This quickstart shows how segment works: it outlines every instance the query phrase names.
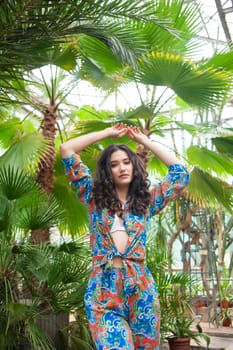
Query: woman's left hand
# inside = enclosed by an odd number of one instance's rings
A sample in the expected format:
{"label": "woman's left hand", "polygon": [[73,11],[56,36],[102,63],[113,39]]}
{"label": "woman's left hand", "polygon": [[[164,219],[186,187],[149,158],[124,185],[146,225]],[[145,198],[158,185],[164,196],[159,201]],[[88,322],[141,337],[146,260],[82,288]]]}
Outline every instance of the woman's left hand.
{"label": "woman's left hand", "polygon": [[130,139],[137,142],[137,143],[144,144],[144,142],[148,141],[148,137],[144,134],[142,133],[138,127],[134,126],[128,126],[127,131],[127,133]]}

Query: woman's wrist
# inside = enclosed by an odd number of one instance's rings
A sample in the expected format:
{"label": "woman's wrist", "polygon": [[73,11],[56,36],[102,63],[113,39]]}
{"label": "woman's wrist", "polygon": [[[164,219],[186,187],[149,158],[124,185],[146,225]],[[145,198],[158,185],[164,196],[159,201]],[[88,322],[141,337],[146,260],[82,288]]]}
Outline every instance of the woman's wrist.
{"label": "woman's wrist", "polygon": [[144,147],[150,149],[151,141],[146,135],[144,138],[143,136],[143,139],[139,142],[138,143],[142,144]]}
{"label": "woman's wrist", "polygon": [[110,128],[107,128],[99,132],[102,134],[100,134],[103,140],[104,139],[111,137],[111,132]]}

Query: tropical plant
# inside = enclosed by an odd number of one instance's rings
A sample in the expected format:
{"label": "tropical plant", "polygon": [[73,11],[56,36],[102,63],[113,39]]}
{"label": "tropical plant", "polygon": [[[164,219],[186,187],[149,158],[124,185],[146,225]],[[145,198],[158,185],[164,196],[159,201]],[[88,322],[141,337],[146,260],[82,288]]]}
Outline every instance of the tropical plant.
{"label": "tropical plant", "polygon": [[202,337],[209,343],[209,337],[204,333],[203,333],[199,324],[200,319],[196,316],[194,314],[190,306],[192,297],[190,292],[190,288],[193,288],[193,284],[196,282],[186,274],[178,272],[178,273],[169,272],[168,267],[168,259],[166,250],[159,243],[161,239],[161,235],[155,235],[152,225],[148,239],[147,252],[147,264],[155,280],[157,285],[161,310],[161,342],[164,343],[169,337],[184,338],[189,338],[193,339],[198,343],[200,343],[199,339]]}
{"label": "tropical plant", "polygon": [[222,275],[222,278],[219,285],[220,292],[219,294],[220,300],[219,300],[221,308],[226,308],[232,306],[233,304],[233,288],[231,278],[227,277],[226,268],[225,270],[225,274]]}
{"label": "tropical plant", "polygon": [[[137,0],[130,1],[108,0],[103,3],[101,0],[96,0],[89,2],[80,0],[75,2],[71,1],[55,1],[51,0],[49,3],[42,0],[32,4],[26,0],[20,2],[6,0],[1,2],[0,8],[1,20],[1,38],[0,45],[2,54],[0,63],[1,69],[1,79],[5,79],[10,76],[14,77],[19,73],[51,63],[65,67],[67,69],[72,69],[75,65],[75,59],[79,50],[78,43],[79,37],[84,36],[96,38],[107,46],[123,61],[130,62],[134,61],[134,47],[138,49],[145,47],[142,37],[135,37],[133,32],[126,32],[123,26],[115,22],[117,18],[122,23],[127,20],[145,22],[150,21],[172,32],[172,25],[167,18],[160,18],[155,15],[154,6],[150,1],[143,1],[143,3]],[[66,60],[69,56],[69,62]]]}
{"label": "tropical plant", "polygon": [[[230,66],[228,62],[232,60],[232,50],[221,53],[208,60],[193,63],[189,60],[197,46],[192,44],[198,29],[199,11],[191,2],[163,0],[158,2],[144,1],[95,1],[91,2],[81,1],[49,1],[37,1],[33,6],[27,1],[5,1],[1,2],[0,77],[1,122],[0,133],[1,147],[6,151],[0,160],[1,164],[0,221],[2,240],[13,249],[2,254],[3,264],[8,264],[8,257],[17,264],[4,270],[3,280],[9,284],[5,294],[17,294],[13,286],[27,286],[27,294],[34,300],[31,305],[21,305],[23,297],[6,300],[1,311],[4,328],[2,347],[18,346],[19,337],[26,338],[33,345],[45,349],[45,339],[35,323],[43,311],[77,311],[77,323],[70,325],[60,333],[68,342],[87,347],[92,346],[88,335],[79,324],[85,325],[85,319],[82,315],[82,297],[89,259],[81,258],[88,264],[80,266],[81,272],[71,278],[69,263],[77,274],[76,256],[80,251],[73,254],[63,251],[64,247],[18,245],[18,239],[27,238],[31,233],[34,242],[49,241],[50,227],[59,227],[60,234],[68,232],[74,237],[86,230],[86,215],[64,176],[60,157],[54,157],[59,142],[56,127],[61,137],[65,138],[81,133],[103,128],[112,122],[121,121],[137,125],[150,136],[171,134],[174,140],[174,129],[178,127],[183,132],[198,134],[198,146],[204,130],[208,133],[211,123],[203,119],[198,126],[177,121],[177,113],[192,108],[201,108],[200,118],[204,118],[202,110],[225,104],[231,84]],[[199,204],[220,203],[229,211],[232,191],[221,175],[228,175],[231,163],[227,159],[226,152],[232,155],[232,136],[222,134],[222,128],[220,135],[215,133],[211,144],[218,153],[209,152],[209,143],[202,147],[191,147],[187,154],[190,164],[194,166],[188,200]],[[67,104],[67,95],[80,79],[85,79],[106,92],[118,94],[117,89],[126,84],[135,85],[138,92],[140,104],[127,111],[108,112],[97,111],[89,107],[74,109],[66,113],[61,113],[62,104]],[[107,140],[83,152],[84,160],[92,169],[100,149],[113,140]],[[184,205],[180,215],[175,201],[173,217],[178,219],[178,232],[182,232],[183,224],[187,227],[190,210]],[[53,65],[51,79],[47,80],[46,73],[41,70],[41,82],[32,70],[48,64]],[[65,71],[55,71],[54,66],[73,72],[77,80],[62,87]],[[168,275],[163,278],[169,285],[181,282],[181,276]],[[166,170],[157,159],[149,163],[149,169],[158,168],[162,173]],[[45,191],[47,196],[22,169],[29,171]],[[175,98],[179,102],[174,112],[167,108]],[[167,232],[160,232],[166,238],[173,232],[166,226]],[[162,330],[167,326],[164,318],[165,310],[162,314]],[[45,92],[38,97],[43,84]],[[72,338],[66,336],[68,328]],[[12,247],[12,242],[17,240],[17,245]],[[208,161],[202,161],[203,153]],[[42,133],[43,138],[37,133],[39,129]],[[79,295],[74,290],[78,285]],[[161,270],[163,266],[163,259],[161,255]],[[27,260],[33,253],[32,261]],[[213,178],[217,174],[221,180]],[[156,11],[161,17],[155,17]],[[12,337],[12,330],[17,336]],[[170,227],[174,228],[174,221]],[[22,311],[18,316],[18,309]]]}
{"label": "tropical plant", "polygon": [[[111,10],[115,17],[118,9],[124,25],[119,27],[114,23],[115,30],[119,35],[119,40],[130,40],[135,50],[134,63],[123,65],[124,60],[112,54],[118,52],[109,43],[105,36],[98,36],[93,31],[79,36],[78,49],[80,60],[78,60],[79,69],[75,74],[78,79],[85,79],[108,91],[114,91],[118,87],[127,82],[135,82],[139,92],[141,106],[124,114],[120,113],[114,116],[114,120],[135,123],[141,127],[149,136],[155,133],[163,133],[163,127],[173,123],[173,118],[159,115],[162,109],[175,93],[190,104],[203,108],[209,108],[220,101],[227,93],[230,82],[230,77],[222,61],[211,59],[211,65],[207,62],[193,65],[189,60],[183,59],[182,54],[188,56],[193,52],[194,46],[190,44],[198,30],[199,16],[199,9],[191,3],[186,4],[181,0],[174,1],[162,1],[153,3],[145,2],[142,9],[139,1],[135,8],[132,3],[125,1],[124,4],[116,1],[105,2],[106,10],[105,14],[111,15]],[[47,101],[41,101],[35,93],[41,84],[37,79],[33,94],[28,94],[28,84],[22,80],[12,81],[6,80],[2,86],[2,95],[10,102],[28,104],[27,110],[30,114],[31,107],[35,108],[34,119],[40,112],[40,125],[43,136],[49,145],[48,151],[44,153],[38,165],[38,182],[46,192],[52,192],[54,175],[56,126],[59,127],[58,118],[67,118],[70,129],[72,117],[62,116],[59,112],[59,108],[70,90],[66,88],[65,92],[60,89],[59,84],[61,80],[57,74],[52,75],[51,82],[47,82],[45,75],[42,73],[42,81],[46,89]],[[67,52],[58,51],[56,47],[53,53],[50,48],[39,55],[45,55],[46,59],[41,61],[49,62],[68,69],[74,68],[75,64]],[[155,14],[157,9],[162,19],[169,18],[177,32],[182,36],[182,40],[170,30],[165,30],[161,22],[154,21],[154,15],[148,17],[150,22],[145,21],[145,13]],[[48,228],[40,231],[32,232],[33,241],[41,240],[49,241]],[[146,85],[147,97],[145,101],[139,90],[138,83]],[[39,11],[43,12],[40,8],[41,4],[39,2],[33,11],[29,6],[31,17]],[[67,21],[74,19],[71,15],[73,3],[66,7],[68,12]],[[94,7],[81,3],[79,9],[94,11]],[[157,86],[165,86],[160,95],[156,94]],[[107,21],[106,26],[109,30],[108,36],[112,36],[111,25]],[[105,11],[99,2],[95,1],[97,15],[99,6]],[[192,102],[187,95],[187,91],[192,89]],[[46,9],[44,13],[53,13],[54,7]],[[131,35],[136,32],[138,40],[131,40]],[[203,173],[196,171],[195,177],[202,178]],[[75,116],[74,122],[82,116],[80,111]],[[34,76],[30,74],[26,77],[31,82]],[[139,23],[135,21],[142,15],[143,21]],[[200,94],[200,88],[203,84],[205,88]],[[90,120],[94,128],[99,127]],[[186,77],[180,84],[180,77]],[[166,95],[167,90],[174,93]],[[9,11],[8,20],[13,12]],[[62,3],[57,5],[62,10]],[[49,60],[52,56],[56,60]],[[72,61],[72,68],[68,63]],[[11,98],[15,94],[18,98]],[[130,56],[134,55],[132,49]],[[86,112],[85,119],[89,117]],[[19,7],[19,12],[24,8]],[[117,48],[121,49],[120,43]],[[13,9],[15,4],[11,4]],[[124,7],[125,12],[121,12]],[[66,35],[66,31],[61,32]],[[64,135],[61,130],[60,135]],[[223,184],[219,185],[223,188]]]}
{"label": "tropical plant", "polygon": [[[67,315],[62,323],[61,328],[67,328],[69,323],[69,314],[73,312],[80,313],[80,323],[84,328],[85,324],[85,318],[82,314],[83,304],[83,297],[88,275],[88,257],[84,252],[85,245],[78,243],[65,243],[57,247],[38,245],[32,245],[28,243],[18,243],[14,245],[10,245],[2,242],[0,246],[1,253],[0,264],[1,269],[0,280],[1,315],[0,320],[0,343],[2,349],[17,349],[24,344],[29,344],[35,349],[53,349],[55,344],[56,338],[47,333],[49,331],[43,325],[43,319],[52,313],[55,315]],[[57,329],[56,332],[60,331],[63,329]]]}
{"label": "tropical plant", "polygon": [[[54,339],[50,339],[39,325],[44,315],[52,313],[56,314],[78,312],[83,309],[83,297],[89,271],[90,261],[90,254],[85,241],[65,243],[52,246],[47,244],[41,245],[32,245],[29,238],[29,231],[51,226],[56,227],[57,221],[62,220],[63,212],[54,198],[43,193],[33,177],[22,170],[2,164],[0,171],[0,232],[1,236],[0,244],[0,344],[2,349],[18,349],[29,344],[35,349],[54,349]],[[66,316],[66,327],[69,321]],[[82,323],[86,322],[84,317]]]}
{"label": "tropical plant", "polygon": [[57,344],[58,342],[57,350],[74,350],[78,349],[87,350],[95,350],[96,348],[86,324],[84,323],[83,322],[83,318],[79,316],[81,315],[76,315],[75,320],[71,321],[67,327],[65,327],[58,332],[57,337]]}
{"label": "tropical plant", "polygon": [[[182,280],[180,275],[172,275],[172,287],[166,287],[160,290],[160,300],[162,311],[167,316],[165,321],[163,325],[165,332],[167,338],[173,337],[180,338],[187,338],[194,339],[196,343],[200,344],[200,338],[203,337],[208,343],[209,339],[208,336],[203,332],[199,324],[200,317],[195,315],[194,314],[190,306],[190,293],[183,289],[188,286],[184,284],[184,278],[182,283],[178,282],[179,278]],[[190,283],[191,281],[187,279],[185,283]],[[184,276],[182,273],[182,278]]]}
{"label": "tropical plant", "polygon": [[[154,6],[150,1],[124,1],[112,0],[104,2],[97,0],[91,3],[83,1],[73,2],[50,1],[49,5],[43,1],[38,1],[33,6],[26,1],[19,3],[15,1],[4,1],[0,6],[0,11],[2,20],[0,29],[2,34],[0,44],[2,55],[1,64],[1,88],[0,97],[4,103],[17,103],[17,99],[11,97],[16,90],[24,92],[24,101],[30,102],[39,109],[42,114],[41,131],[44,138],[49,143],[49,152],[44,153],[38,165],[38,182],[47,193],[51,193],[53,188],[53,170],[55,162],[55,145],[56,125],[58,117],[58,107],[62,100],[62,95],[57,94],[57,78],[51,80],[51,86],[46,85],[48,97],[47,103],[40,105],[39,101],[27,100],[28,94],[25,88],[25,81],[31,77],[25,74],[35,68],[41,67],[45,65],[52,64],[67,70],[75,69],[79,57],[79,63],[88,58],[82,48],[81,41],[86,39],[95,41],[101,47],[102,57],[106,56],[104,50],[109,50],[120,67],[125,63],[135,66],[137,53],[145,50],[147,44],[140,32],[136,37],[131,29],[126,26],[127,21],[145,23],[149,21],[154,24],[174,33],[167,19],[159,18],[155,15]],[[49,241],[49,228],[45,228],[32,232],[31,235],[34,242]],[[10,67],[6,62],[11,61]],[[82,76],[79,72],[78,79]]]}
{"label": "tropical plant", "polygon": [[213,317],[212,320],[213,323],[219,325],[223,326],[224,327],[229,327],[233,325],[233,315],[231,310],[227,307],[220,309],[217,314],[217,317]]}

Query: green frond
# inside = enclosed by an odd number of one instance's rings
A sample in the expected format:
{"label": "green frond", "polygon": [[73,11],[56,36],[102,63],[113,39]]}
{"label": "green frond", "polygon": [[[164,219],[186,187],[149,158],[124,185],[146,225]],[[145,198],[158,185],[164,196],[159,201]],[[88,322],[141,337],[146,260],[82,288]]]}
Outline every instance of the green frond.
{"label": "green frond", "polygon": [[212,143],[214,144],[219,153],[221,153],[231,158],[233,157],[233,135],[226,135],[219,137],[211,138]]}
{"label": "green frond", "polygon": [[135,108],[130,108],[129,110],[125,110],[119,113],[118,111],[117,116],[117,121],[121,121],[125,123],[127,120],[129,123],[129,120],[131,124],[138,125],[137,123],[141,120],[139,119],[147,120],[151,120],[153,117],[153,107],[155,107],[151,104],[143,104]]}
{"label": "green frond", "polygon": [[5,231],[7,229],[9,221],[9,209],[10,211],[8,199],[2,194],[1,193],[1,184],[0,186],[0,232]]}
{"label": "green frond", "polygon": [[37,167],[42,155],[48,152],[50,147],[47,140],[37,133],[31,133],[24,135],[18,135],[18,139],[0,158],[0,164],[5,166],[9,164],[14,166],[16,168],[25,169],[31,172],[34,171]]}
{"label": "green frond", "polygon": [[202,108],[214,108],[224,99],[231,86],[232,76],[226,71],[212,67],[200,68],[189,60],[185,60],[182,56],[176,54],[161,52],[153,52],[146,55],[138,62],[139,69],[133,73],[135,80],[141,83],[159,86],[165,86],[169,87],[181,98],[186,102],[192,105]]}
{"label": "green frond", "polygon": [[228,71],[233,72],[233,68],[232,64],[233,60],[233,50],[229,51],[224,50],[223,52],[218,53],[209,59],[205,64],[205,66],[214,67],[218,68],[219,67],[223,68],[223,69]]}
{"label": "green frond", "polygon": [[36,349],[36,348],[40,348],[46,350],[54,350],[54,346],[52,345],[50,340],[43,330],[40,328],[36,322],[27,322],[25,329],[25,335],[29,341],[32,347]]}
{"label": "green frond", "polygon": [[[157,17],[151,1],[127,0],[122,1],[118,0],[109,0],[103,1],[99,0],[91,1],[53,0],[48,4],[44,1],[38,1],[32,5],[26,1],[6,1],[0,4],[0,15],[2,19],[0,26],[1,33],[0,46],[2,55],[0,61],[1,70],[10,74],[16,73],[22,69],[32,69],[38,67],[41,51],[54,47],[74,37],[76,34],[85,33],[85,28],[91,27],[93,24],[102,26],[102,33],[110,31],[113,24],[113,19],[118,19],[123,22],[126,20],[143,21],[143,22],[150,21],[158,25],[174,34],[178,34],[176,30],[172,28],[170,19]],[[122,38],[113,37],[108,39],[105,34],[105,44],[108,40],[108,46],[122,58],[135,63],[132,52],[127,54]],[[41,64],[49,63],[42,60]]]}
{"label": "green frond", "polygon": [[29,231],[30,230],[34,230],[42,228],[50,227],[54,225],[63,220],[64,214],[64,210],[60,206],[56,199],[51,196],[49,197],[41,195],[39,198],[35,196],[34,198],[27,196],[18,200],[15,206],[15,214],[12,218],[12,222],[13,226]]}
{"label": "green frond", "polygon": [[75,68],[77,63],[76,61],[78,57],[78,51],[72,43],[68,44],[58,45],[52,46],[50,42],[41,41],[36,44],[32,43],[31,56],[34,56],[34,61],[30,67],[32,70],[38,68],[49,65],[49,64],[54,65],[63,69],[67,71],[71,71]]}
{"label": "green frond", "polygon": [[54,183],[54,188],[53,192],[56,199],[60,206],[64,212],[64,216],[62,222],[59,222],[58,226],[61,233],[69,233],[73,239],[79,236],[88,231],[87,222],[87,213],[86,209],[82,203],[78,200],[77,195],[74,190],[67,181],[64,175],[59,178],[56,175],[56,179]]}
{"label": "green frond", "polygon": [[212,176],[207,172],[204,171],[197,167],[195,167],[191,172],[190,182],[189,182],[185,196],[186,196],[195,203],[199,204],[201,206],[214,207],[218,207],[223,206],[227,210],[232,213],[233,211],[233,189],[230,185],[223,181],[218,178]]}
{"label": "green frond", "polygon": [[195,136],[198,132],[198,127],[193,124],[184,123],[179,121],[175,121],[175,122],[182,130],[186,130],[190,135]]}
{"label": "green frond", "polygon": [[193,165],[197,165],[204,170],[209,172],[210,173],[214,172],[218,175],[233,175],[233,161],[232,161],[227,157],[210,150],[204,147],[196,146],[190,146],[187,150],[188,159]]}
{"label": "green frond", "polygon": [[[112,121],[114,116],[111,112],[102,110],[98,110],[95,108],[89,105],[84,105],[76,112],[76,116],[79,120],[80,121],[76,124],[76,128],[79,133],[83,128],[83,132],[89,132],[84,128],[92,125],[92,123],[98,122],[103,123],[101,124],[106,123],[105,125]],[[97,130],[99,130],[98,127]]]}
{"label": "green frond", "polygon": [[156,12],[160,14],[160,16],[171,19],[172,23],[174,23],[174,27],[179,34],[179,36],[173,35],[167,31],[164,31],[160,26],[156,26],[152,23],[138,24],[143,32],[143,33],[149,44],[149,50],[170,50],[171,46],[175,53],[176,52],[183,53],[187,56],[195,52],[200,44],[194,41],[195,36],[199,32],[201,23],[201,19],[198,6],[192,2],[184,3],[184,1],[177,0],[173,1],[169,0],[161,0],[156,3]]}
{"label": "green frond", "polygon": [[[48,53],[48,56],[47,63],[49,60],[50,64],[51,64],[59,67],[67,71],[71,71],[75,69],[77,63],[76,61],[78,56],[76,51],[70,44],[69,46],[64,48],[62,47],[56,47],[52,50]],[[52,53],[52,56],[49,55],[50,52]],[[38,66],[42,66],[45,64],[41,64]],[[42,53],[41,57],[44,54]]]}
{"label": "green frond", "polygon": [[119,74],[115,71],[113,75],[107,75],[103,72],[104,68],[104,67],[101,68],[96,64],[88,59],[84,59],[86,60],[83,62],[81,71],[79,71],[78,75],[84,80],[91,82],[93,86],[94,86],[104,91],[109,91],[109,94],[110,93],[116,90],[118,86],[122,84],[122,81],[124,81],[124,78],[120,70]]}
{"label": "green frond", "polygon": [[[114,20],[113,22],[107,22],[104,24],[92,24],[82,25],[81,30],[81,34],[77,40],[78,49],[80,52],[81,57],[88,61],[89,60],[106,74],[110,75],[116,72],[120,75],[120,70],[124,71],[128,65],[136,68],[136,57],[147,51],[148,44],[144,34],[141,28],[137,26],[135,22],[130,21],[124,22],[124,25],[118,21]],[[123,70],[123,63],[126,64]]]}
{"label": "green frond", "polygon": [[142,2],[139,0],[109,0],[111,1],[106,0],[104,3],[100,0],[97,0],[92,3],[93,10],[100,15],[101,19],[107,16],[110,18],[116,18],[129,19],[139,21],[150,21],[161,27],[165,30],[170,31],[175,35],[179,33],[173,28],[173,24],[170,18],[162,16],[157,16],[157,12],[153,2],[146,0]]}
{"label": "green frond", "polygon": [[155,179],[161,176],[166,176],[167,172],[167,166],[158,158],[153,156],[151,160],[149,162],[149,170],[148,168],[149,175],[153,178],[151,179]]}
{"label": "green frond", "polygon": [[9,147],[10,147],[11,144],[14,136],[19,129],[20,127],[20,120],[17,118],[13,118],[11,119],[10,119],[1,123],[0,124],[0,142],[1,148],[5,149]]}
{"label": "green frond", "polygon": [[[45,244],[33,245],[29,243],[24,243],[26,244],[21,244],[14,247],[13,252],[17,257],[16,262],[17,260],[17,267],[16,265],[17,270],[24,274],[30,273],[29,280],[26,280],[27,283],[31,283],[30,278],[31,274],[35,275],[38,280],[45,281],[47,277],[48,267],[48,262],[52,254],[52,250],[51,246]],[[36,299],[35,302],[36,304]]]}
{"label": "green frond", "polygon": [[0,169],[0,193],[4,195],[8,200],[13,200],[21,198],[28,194],[38,193],[38,187],[33,178],[28,177],[24,171],[9,165],[6,166],[2,166]]}

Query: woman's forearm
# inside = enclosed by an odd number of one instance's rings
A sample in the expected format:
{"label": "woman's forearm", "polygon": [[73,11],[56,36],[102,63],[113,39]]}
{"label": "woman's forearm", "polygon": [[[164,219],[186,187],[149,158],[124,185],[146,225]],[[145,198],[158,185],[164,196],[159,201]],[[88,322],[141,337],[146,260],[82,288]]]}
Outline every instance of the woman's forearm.
{"label": "woman's forearm", "polygon": [[178,159],[175,155],[174,153],[168,151],[167,149],[156,142],[152,142],[149,138],[145,138],[143,141],[143,145],[158,157],[164,164],[168,166],[174,164],[182,164],[183,162]]}
{"label": "woman's forearm", "polygon": [[72,139],[60,145],[60,151],[63,158],[69,157],[70,155],[74,153],[78,153],[92,144],[93,144],[106,138],[109,137],[109,133],[108,129],[105,129],[105,130],[94,132],[78,137]]}

